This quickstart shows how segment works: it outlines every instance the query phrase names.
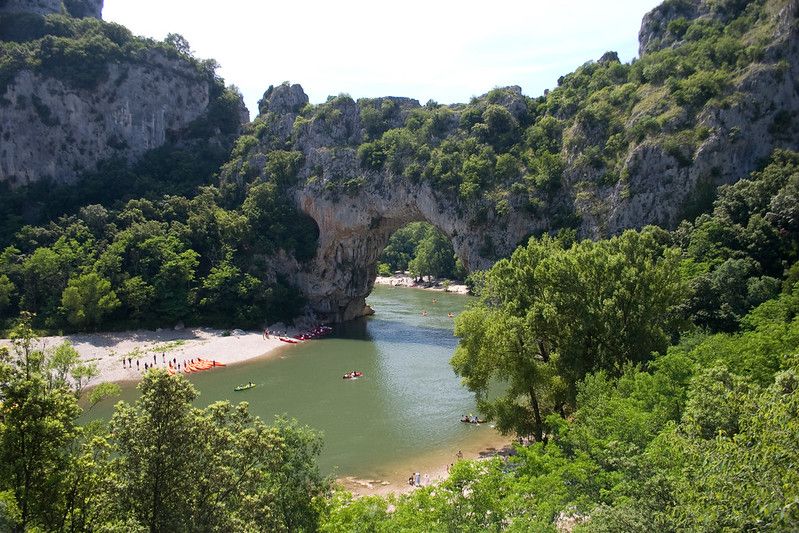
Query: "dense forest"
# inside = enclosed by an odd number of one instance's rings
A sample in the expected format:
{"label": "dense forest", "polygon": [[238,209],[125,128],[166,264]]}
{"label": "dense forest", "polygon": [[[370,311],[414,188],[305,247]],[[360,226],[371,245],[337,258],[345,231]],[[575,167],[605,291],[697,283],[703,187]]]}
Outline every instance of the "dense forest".
{"label": "dense forest", "polygon": [[[487,200],[495,213],[546,214],[552,225],[470,280],[478,302],[455,320],[459,344],[450,365],[477,399],[481,413],[508,437],[530,437],[511,457],[455,463],[446,482],[399,496],[356,498],[320,475],[315,461],[324,441],[315,431],[280,417],[270,425],[250,414],[246,403],[193,407],[198,392],[183,378],[155,370],[144,375],[136,403],[118,403],[110,423],[81,423],[81,416],[118,390],[112,385],[85,387],[97,370],[68,344],[42,349],[36,339],[41,332],[121,329],[179,323],[243,327],[290,319],[304,311],[299,291],[274,273],[274,258],[306,262],[317,252],[318,226],[293,203],[291,188],[321,177],[301,174],[304,156],[293,144],[312,122],[340,116],[353,101],[346,94],[299,110],[289,143],[276,142],[277,116],[266,108],[230,146],[211,140],[218,132],[232,134],[235,94],[215,73],[215,63],[192,59],[186,41],[175,34],[162,43],[137,38],[118,25],[57,15],[0,18],[0,89],[21,69],[32,69],[86,88],[100,79],[109,60],[141,59],[154,48],[190,61],[217,86],[211,112],[178,137],[135,162],[107,160],[72,184],[41,183],[0,192],[0,325],[14,345],[0,349],[0,531],[557,531],[797,530],[799,520],[799,153],[778,149],[750,177],[717,189],[712,180],[700,183],[672,229],[649,226],[590,241],[578,233],[579,215],[557,192],[571,186],[589,204],[601,187],[625,187],[624,156],[631,143],[651,141],[689,168],[698,145],[712,133],[700,125],[699,115],[733,105],[737,76],[764,58],[774,19],[770,2],[714,1],[719,17],[673,18],[663,32],[673,43],[625,65],[612,53],[561,78],[557,88],[536,99],[502,88],[457,107],[430,103],[408,111],[392,100],[363,100],[359,118],[364,134],[355,149],[362,168],[428,184],[462,210]],[[418,276],[465,277],[449,241],[431,225],[415,222],[394,233],[380,260],[382,274],[406,269]],[[356,193],[372,174],[329,176],[323,188],[337,198]],[[777,113],[772,129],[776,137],[792,135],[792,117]],[[776,62],[772,75],[784,75],[790,65]],[[691,7],[682,0],[668,0],[675,10]]]}
{"label": "dense forest", "polygon": [[378,266],[378,273],[382,276],[388,276],[398,271],[407,272],[417,278],[442,278],[463,280],[467,274],[461,262],[455,255],[452,245],[446,236],[429,223],[419,222],[413,222],[393,233],[382,254]]}

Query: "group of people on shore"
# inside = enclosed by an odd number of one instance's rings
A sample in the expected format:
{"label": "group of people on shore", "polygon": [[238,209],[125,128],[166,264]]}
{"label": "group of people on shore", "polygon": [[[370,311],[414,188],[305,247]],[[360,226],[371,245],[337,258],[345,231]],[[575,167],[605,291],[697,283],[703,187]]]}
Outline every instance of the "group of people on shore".
{"label": "group of people on shore", "polygon": [[430,485],[430,476],[426,473],[422,476],[419,472],[415,472],[409,477],[408,482],[410,486],[418,487]]}
{"label": "group of people on shore", "polygon": [[160,366],[157,362],[157,354],[152,354],[153,362],[146,361],[142,364],[140,359],[133,360],[131,357],[122,357],[122,368],[132,370],[135,362],[136,371],[145,371],[158,367],[167,367],[179,372],[186,368],[187,364],[193,364],[196,359],[184,360],[178,362],[177,358],[172,358],[171,360],[167,360],[164,353],[162,353],[162,362]]}
{"label": "group of people on shore", "polygon": [[[418,472],[414,472],[408,479],[408,484],[413,487],[419,487],[426,486],[430,485],[431,481],[430,476],[426,473],[422,475]],[[456,456],[456,460],[459,461],[463,459],[463,454],[462,450],[458,450]],[[447,467],[446,471],[449,475],[450,470],[454,465],[454,463],[450,463]]]}

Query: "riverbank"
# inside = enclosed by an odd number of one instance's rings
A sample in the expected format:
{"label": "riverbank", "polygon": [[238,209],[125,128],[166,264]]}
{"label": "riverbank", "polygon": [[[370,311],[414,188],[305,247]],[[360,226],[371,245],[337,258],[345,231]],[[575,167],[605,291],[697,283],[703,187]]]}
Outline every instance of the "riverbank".
{"label": "riverbank", "polygon": [[[144,363],[163,369],[173,358],[179,363],[198,358],[213,360],[228,365],[240,363],[273,354],[277,349],[288,345],[273,336],[266,340],[261,332],[227,331],[208,328],[188,328],[179,330],[161,330],[153,331],[143,330],[103,333],[40,337],[38,349],[51,349],[68,340],[77,351],[84,362],[94,362],[99,374],[87,385],[92,386],[107,382],[139,381],[144,371]],[[0,346],[11,346],[10,340],[2,339]]]}
{"label": "riverbank", "polygon": [[446,286],[444,283],[438,281],[418,283],[413,277],[405,275],[395,275],[391,276],[378,276],[375,280],[375,284],[395,287],[414,288],[442,292],[447,292],[457,294],[469,294],[469,290],[467,286],[463,284],[450,284]]}
{"label": "riverbank", "polygon": [[[398,495],[411,492],[417,488],[408,483],[408,478],[415,472],[419,472],[423,483],[429,478],[429,484],[436,484],[445,480],[449,474],[449,467],[461,458],[465,459],[480,460],[510,453],[512,449],[512,440],[507,436],[502,436],[491,427],[482,426],[473,428],[483,434],[474,436],[459,444],[459,448],[448,448],[433,451],[399,463],[384,465],[382,475],[367,479],[350,476],[340,477],[336,480],[341,487],[357,496],[387,496],[391,494]],[[460,451],[461,457],[457,456]]]}

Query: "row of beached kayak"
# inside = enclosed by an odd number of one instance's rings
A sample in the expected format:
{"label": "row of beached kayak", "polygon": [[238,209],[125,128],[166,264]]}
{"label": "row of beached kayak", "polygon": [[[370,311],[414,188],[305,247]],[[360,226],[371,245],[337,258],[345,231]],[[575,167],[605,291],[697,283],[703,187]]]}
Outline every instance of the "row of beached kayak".
{"label": "row of beached kayak", "polygon": [[333,328],[326,326],[319,326],[309,332],[305,332],[300,334],[295,337],[286,337],[284,336],[278,337],[281,341],[292,344],[296,344],[300,342],[317,338],[327,335],[333,331]]}
{"label": "row of beached kayak", "polygon": [[[186,364],[180,371],[187,374],[190,373],[195,373],[211,369],[217,367],[223,367],[227,365],[214,360],[208,360],[197,358],[194,362]],[[175,375],[178,371],[170,361],[167,371],[170,375]]]}

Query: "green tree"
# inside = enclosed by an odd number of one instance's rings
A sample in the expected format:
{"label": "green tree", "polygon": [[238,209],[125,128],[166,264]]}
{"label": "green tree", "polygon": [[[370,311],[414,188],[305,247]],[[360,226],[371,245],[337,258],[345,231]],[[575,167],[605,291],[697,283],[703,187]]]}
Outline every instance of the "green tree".
{"label": "green tree", "polygon": [[0,316],[2,316],[7,310],[11,308],[12,300],[16,293],[16,287],[7,275],[0,275]]}
{"label": "green tree", "polygon": [[[651,232],[627,232],[618,237],[597,243],[585,240],[567,249],[553,238],[531,239],[526,248],[519,248],[510,259],[498,262],[487,274],[479,306],[461,315],[456,322],[456,334],[461,339],[452,361],[453,367],[470,389],[477,394],[478,404],[503,432],[534,433],[539,440],[544,437],[544,420],[549,412],[561,412],[574,401],[577,383],[589,372],[603,369],[618,376],[627,362],[646,361],[651,353],[665,351],[670,333],[675,331],[678,306],[684,293],[676,251],[660,247]],[[505,393],[494,399],[489,398],[490,387],[495,379],[506,384]]]}
{"label": "green tree", "polygon": [[118,308],[121,304],[115,293],[111,288],[111,282],[94,272],[71,279],[62,294],[61,301],[67,315],[67,319],[70,324],[80,327],[99,325],[104,317]]}
{"label": "green tree", "polygon": [[32,317],[26,314],[10,333],[15,346],[13,358],[0,352],[0,496],[0,523],[4,520],[10,522],[12,531],[46,530],[61,531],[75,513],[77,495],[71,490],[77,466],[75,452],[85,431],[77,425],[77,418],[81,411],[78,402],[81,387],[95,372],[93,366],[80,363],[75,350],[65,343],[51,352],[42,351],[31,327]]}
{"label": "green tree", "polygon": [[185,379],[156,370],[147,373],[140,384],[141,398],[133,405],[119,403],[111,422],[114,482],[109,489],[107,516],[153,531],[231,531],[235,530],[310,531],[318,518],[311,502],[323,492],[325,485],[316,468],[315,459],[319,449],[318,437],[302,428],[282,421],[271,427],[249,414],[246,402],[235,407],[227,402],[217,402],[204,409],[191,407],[198,393]]}
{"label": "green tree", "polygon": [[451,275],[455,267],[454,256],[451,243],[442,233],[432,227],[425,237],[416,248],[413,259],[409,262],[408,269],[416,276],[420,278],[431,276],[435,278],[447,275]]}

